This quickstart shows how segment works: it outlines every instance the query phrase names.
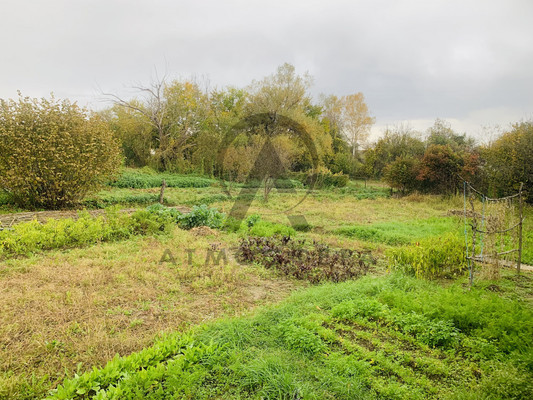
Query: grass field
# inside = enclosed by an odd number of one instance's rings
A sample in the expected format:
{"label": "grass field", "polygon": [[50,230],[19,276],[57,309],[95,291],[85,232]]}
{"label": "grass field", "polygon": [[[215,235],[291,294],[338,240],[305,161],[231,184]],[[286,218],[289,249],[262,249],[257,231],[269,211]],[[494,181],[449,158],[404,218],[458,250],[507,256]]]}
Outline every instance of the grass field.
{"label": "grass field", "polygon": [[[425,240],[438,240],[445,233],[463,234],[463,219],[448,215],[450,209],[462,209],[462,199],[415,195],[393,199],[382,185],[351,182],[348,187],[308,192],[304,189],[273,190],[267,203],[257,196],[247,214],[259,214],[265,223],[256,232],[272,232],[273,223],[289,225],[288,215],[303,215],[311,228],[295,237],[321,241],[335,248],[371,250],[378,262],[363,280],[314,286],[257,265],[240,264],[233,257],[235,247],[251,230],[192,229],[188,231],[175,227],[156,234],[136,235],[111,242],[86,243],[55,250],[37,250],[25,256],[7,257],[0,261],[0,399],[30,399],[44,397],[50,389],[63,385],[54,398],[163,398],[173,392],[176,398],[464,398],[528,398],[532,391],[533,284],[531,272],[517,279],[510,269],[497,281],[478,279],[472,292],[467,289],[466,278],[428,282],[399,274],[388,275],[387,249]],[[231,187],[229,199],[217,183],[166,188],[165,199],[168,205],[208,204],[228,214],[241,187]],[[89,207],[116,205],[146,207],[158,198],[159,188],[108,188],[85,200]],[[533,264],[533,211],[526,208],[524,261]],[[209,252],[227,251],[228,263],[206,264]],[[2,212],[16,211],[4,197],[0,196]],[[297,205],[289,214],[282,211]]]}
{"label": "grass field", "polygon": [[264,309],[253,316],[227,320],[194,329],[185,334],[165,338],[154,347],[128,358],[115,359],[103,369],[90,372],[65,383],[52,398],[83,398],[79,393],[100,396],[94,398],[144,398],[159,399],[171,394],[177,398],[344,399],[406,398],[410,399],[447,398],[526,398],[533,390],[531,379],[533,311],[517,301],[506,300],[483,288],[467,291],[458,284],[444,289],[438,285],[398,275],[384,277],[368,277],[359,281],[324,285],[299,292],[277,306]]}

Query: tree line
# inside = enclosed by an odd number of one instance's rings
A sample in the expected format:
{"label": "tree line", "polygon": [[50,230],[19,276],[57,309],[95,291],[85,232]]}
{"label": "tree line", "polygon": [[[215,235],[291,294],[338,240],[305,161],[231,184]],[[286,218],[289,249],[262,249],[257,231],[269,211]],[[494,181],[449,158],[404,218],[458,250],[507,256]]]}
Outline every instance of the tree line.
{"label": "tree line", "polygon": [[[515,192],[522,181],[530,194],[533,181],[533,121],[517,122],[491,143],[479,144],[465,134],[456,133],[447,122],[439,119],[424,133],[401,126],[387,129],[376,143],[367,143],[370,130],[375,121],[362,93],[341,96],[323,95],[314,101],[310,93],[313,79],[309,74],[298,75],[290,63],[277,68],[276,72],[243,88],[230,87],[207,89],[193,80],[156,80],[149,85],[137,87],[138,95],[132,99],[123,99],[115,95],[107,95],[113,102],[109,108],[96,112],[82,108],[67,100],[26,98],[19,94],[19,100],[0,100],[0,188],[23,207],[59,208],[76,203],[89,192],[116,174],[121,164],[137,167],[148,166],[161,171],[204,174],[242,182],[249,178],[268,139],[288,177],[304,176],[312,171],[340,182],[346,182],[346,177],[383,180],[400,193],[419,192],[453,195],[461,186],[461,179],[466,179],[491,196],[503,196]],[[226,137],[244,119],[250,115],[281,115],[303,129],[313,144],[315,154],[311,156],[303,139],[287,126],[256,126],[238,131],[225,151],[222,163],[217,157]]]}
{"label": "tree line", "polygon": [[[216,174],[218,149],[228,131],[246,116],[265,112],[282,114],[300,123],[311,136],[318,152],[321,173],[344,174],[354,178],[382,179],[403,194],[415,191],[446,194],[453,193],[460,187],[460,176],[495,197],[516,191],[521,181],[530,189],[533,179],[533,121],[518,122],[490,144],[477,144],[473,138],[454,131],[446,121],[438,119],[426,132],[417,132],[404,126],[388,128],[376,143],[368,144],[370,129],[375,121],[361,92],[340,97],[333,95],[322,95],[317,101],[313,101],[310,91],[313,79],[308,74],[298,75],[291,64],[283,64],[273,74],[242,88],[228,87],[220,89],[206,90],[194,81],[157,81],[146,87],[138,87],[139,97],[128,101],[112,95],[115,105],[101,113],[121,141],[126,163],[131,166],[150,166],[156,169],[184,173]],[[226,153],[224,164],[225,178],[240,181],[246,179],[264,143],[264,132],[254,131],[239,136]],[[282,132],[273,139],[273,144],[288,172],[307,172],[312,166],[302,142]]]}

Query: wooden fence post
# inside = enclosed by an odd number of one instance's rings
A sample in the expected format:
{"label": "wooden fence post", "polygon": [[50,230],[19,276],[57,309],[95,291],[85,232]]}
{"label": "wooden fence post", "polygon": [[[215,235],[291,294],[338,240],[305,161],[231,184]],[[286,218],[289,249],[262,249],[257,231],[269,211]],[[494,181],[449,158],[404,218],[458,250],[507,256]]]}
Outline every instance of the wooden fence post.
{"label": "wooden fence post", "polygon": [[166,182],[163,178],[162,183],[162,185],[160,193],[159,202],[161,204],[165,203],[164,202],[164,191],[166,186]]}

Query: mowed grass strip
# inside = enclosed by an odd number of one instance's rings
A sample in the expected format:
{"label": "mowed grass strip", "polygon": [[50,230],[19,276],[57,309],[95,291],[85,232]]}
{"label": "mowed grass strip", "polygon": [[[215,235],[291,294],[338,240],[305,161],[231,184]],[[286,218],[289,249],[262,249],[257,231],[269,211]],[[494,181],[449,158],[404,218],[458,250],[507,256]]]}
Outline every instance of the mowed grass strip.
{"label": "mowed grass strip", "polygon": [[[194,231],[186,231],[176,228],[171,234],[154,237],[135,237],[123,242],[104,243],[86,248],[49,252],[45,255],[6,260],[0,268],[0,398],[21,399],[32,399],[41,397],[68,374],[81,373],[95,366],[102,366],[117,354],[126,355],[150,345],[161,332],[172,332],[225,315],[236,315],[255,306],[282,299],[294,286],[303,284],[281,279],[260,268],[239,265],[231,257],[230,247],[236,244],[237,236],[215,232],[206,236],[198,236]],[[229,258],[227,263],[205,265],[208,249],[226,249]],[[159,263],[166,249],[171,252],[166,262]],[[188,261],[190,250],[192,248],[192,265]]]}
{"label": "mowed grass strip", "polygon": [[249,399],[449,399],[529,398],[532,391],[533,310],[520,302],[503,298],[483,287],[466,290],[459,284],[444,288],[439,285],[399,275],[374,277],[338,284],[327,284],[301,291],[275,308],[271,306],[252,316],[226,320],[194,329],[186,335],[171,335],[157,345],[131,357],[115,359],[105,367],[64,382],[49,399],[84,398],[112,399],[215,398]]}

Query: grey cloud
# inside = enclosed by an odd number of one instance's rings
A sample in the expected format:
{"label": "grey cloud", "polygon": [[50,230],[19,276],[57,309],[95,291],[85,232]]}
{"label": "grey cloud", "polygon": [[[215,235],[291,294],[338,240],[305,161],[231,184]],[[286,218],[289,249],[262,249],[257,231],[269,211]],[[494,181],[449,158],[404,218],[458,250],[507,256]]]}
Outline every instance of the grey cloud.
{"label": "grey cloud", "polygon": [[329,93],[340,95],[362,91],[379,124],[402,120],[430,121],[437,117],[448,118],[469,127],[486,123],[487,110],[498,109],[498,122],[504,124],[533,110],[533,26],[530,22],[533,12],[533,3],[529,1],[413,1],[200,1],[148,1],[104,0],[84,1],[50,0],[45,2],[3,1],[0,16],[0,97],[15,97],[17,88],[27,95],[42,96],[52,91],[99,108],[98,91],[128,92],[124,89],[135,82],[148,82],[155,69],[172,77],[208,76],[212,86],[243,86],[272,72],[283,62],[292,62],[300,72],[309,71],[315,78],[314,94]]}

